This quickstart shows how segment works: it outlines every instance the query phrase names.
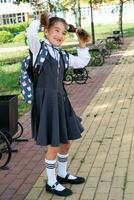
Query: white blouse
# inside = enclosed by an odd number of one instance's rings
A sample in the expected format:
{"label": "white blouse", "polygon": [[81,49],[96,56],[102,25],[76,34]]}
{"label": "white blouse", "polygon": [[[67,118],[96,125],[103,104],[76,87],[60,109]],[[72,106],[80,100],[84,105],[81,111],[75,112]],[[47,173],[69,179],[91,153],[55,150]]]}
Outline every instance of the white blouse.
{"label": "white blouse", "polygon": [[[26,35],[28,40],[28,44],[31,51],[33,55],[33,63],[34,65],[37,56],[40,49],[41,44],[39,39],[38,37],[38,33],[40,26],[40,20],[33,20],[30,25],[27,29]],[[90,59],[89,50],[88,48],[77,48],[77,56],[75,56],[71,54],[69,54],[69,66],[73,67],[74,68],[81,68],[85,67],[88,63]],[[48,44],[48,50],[50,54],[54,59],[59,60],[60,55],[59,54],[58,50],[52,48],[50,43],[49,40],[45,39],[44,42]]]}

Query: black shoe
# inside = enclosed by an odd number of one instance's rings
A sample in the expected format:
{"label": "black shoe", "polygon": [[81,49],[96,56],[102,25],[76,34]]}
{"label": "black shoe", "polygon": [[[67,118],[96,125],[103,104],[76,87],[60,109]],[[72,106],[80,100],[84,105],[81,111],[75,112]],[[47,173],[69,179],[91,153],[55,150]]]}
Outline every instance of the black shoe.
{"label": "black shoe", "polygon": [[69,179],[69,174],[67,174],[65,178],[63,178],[57,175],[57,181],[60,183],[65,183],[76,184],[80,184],[85,182],[85,178],[81,177],[78,177],[77,175],[76,179]]}
{"label": "black shoe", "polygon": [[70,189],[66,188],[64,190],[60,191],[59,191],[55,189],[58,184],[61,184],[57,182],[52,186],[48,186],[50,185],[46,184],[46,190],[47,192],[55,194],[59,196],[67,196],[72,195],[72,191]]}

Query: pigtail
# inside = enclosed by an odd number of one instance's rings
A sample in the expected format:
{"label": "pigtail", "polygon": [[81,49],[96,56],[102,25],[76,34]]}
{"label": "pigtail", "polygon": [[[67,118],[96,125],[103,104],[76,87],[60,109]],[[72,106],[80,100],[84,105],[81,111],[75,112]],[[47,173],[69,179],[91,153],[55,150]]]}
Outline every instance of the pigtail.
{"label": "pigtail", "polygon": [[77,33],[82,41],[85,42],[89,42],[90,38],[90,34],[86,31],[83,29],[79,29],[75,28],[72,24],[68,24],[68,32],[70,32]]}
{"label": "pigtail", "polygon": [[77,30],[77,32],[80,38],[83,42],[89,42],[90,40],[90,36],[88,32],[83,29],[79,29],[81,30]]}
{"label": "pigtail", "polygon": [[47,29],[49,25],[49,18],[48,13],[44,11],[41,15],[40,22],[41,22],[41,26],[45,28],[43,29]]}

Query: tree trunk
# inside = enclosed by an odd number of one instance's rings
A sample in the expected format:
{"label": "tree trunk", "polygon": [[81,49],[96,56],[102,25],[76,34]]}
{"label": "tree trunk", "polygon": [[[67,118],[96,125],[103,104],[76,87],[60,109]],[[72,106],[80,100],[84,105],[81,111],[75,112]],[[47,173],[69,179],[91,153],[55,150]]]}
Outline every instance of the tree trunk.
{"label": "tree trunk", "polygon": [[125,3],[121,0],[120,0],[119,9],[119,29],[121,33],[122,38],[123,36],[123,3]]}
{"label": "tree trunk", "polygon": [[94,0],[90,0],[90,4],[91,14],[91,28],[92,40],[92,44],[95,44],[95,36],[94,27],[93,14],[93,2],[92,1]]}
{"label": "tree trunk", "polygon": [[80,0],[78,0],[78,26],[81,26],[81,11]]}

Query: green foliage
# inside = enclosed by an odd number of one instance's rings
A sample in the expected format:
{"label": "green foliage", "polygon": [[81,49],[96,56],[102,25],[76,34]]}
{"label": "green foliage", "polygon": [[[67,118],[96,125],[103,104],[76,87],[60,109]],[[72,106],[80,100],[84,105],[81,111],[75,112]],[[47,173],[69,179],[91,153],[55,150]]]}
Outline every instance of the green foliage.
{"label": "green foliage", "polygon": [[0,44],[4,43],[11,42],[13,38],[13,36],[10,32],[6,31],[0,31]]}
{"label": "green foliage", "polygon": [[24,22],[22,23],[14,24],[4,25],[0,25],[0,31],[9,31],[9,32],[14,34],[15,35],[20,32],[25,31],[28,26],[28,22]]}
{"label": "green foliage", "polygon": [[30,109],[30,106],[25,103],[22,98],[21,91],[18,83],[18,79],[20,71],[20,68],[21,64],[19,63],[15,63],[17,64],[9,65],[0,66],[0,95],[6,95],[17,94],[18,96],[18,101],[19,99],[18,103],[19,107],[18,109],[19,111],[19,115],[25,114],[23,113],[27,111]]}
{"label": "green foliage", "polygon": [[[25,31],[28,25],[28,23],[26,22],[23,23],[15,24],[4,25],[0,25],[0,44],[14,41],[15,42],[20,41],[24,41],[25,39],[25,35],[24,31]],[[13,36],[15,36],[14,40],[13,37]]]}
{"label": "green foliage", "polygon": [[113,42],[108,42],[107,45],[108,48],[111,49],[115,49],[119,48],[119,45]]}
{"label": "green foliage", "polygon": [[13,40],[14,42],[25,41],[25,32],[20,32],[22,33],[17,34]]}

